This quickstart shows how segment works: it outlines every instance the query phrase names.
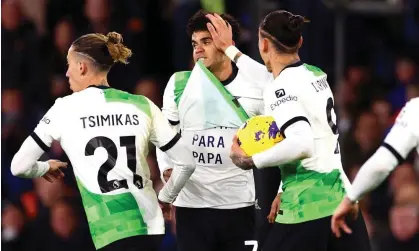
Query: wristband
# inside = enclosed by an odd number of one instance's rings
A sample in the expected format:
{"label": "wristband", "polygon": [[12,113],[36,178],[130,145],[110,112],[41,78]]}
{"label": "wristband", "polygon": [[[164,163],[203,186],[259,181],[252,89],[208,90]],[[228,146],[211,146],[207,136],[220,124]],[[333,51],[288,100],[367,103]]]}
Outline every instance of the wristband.
{"label": "wristband", "polygon": [[233,61],[235,62],[235,57],[236,57],[239,52],[240,54],[240,51],[234,46],[233,45],[229,46],[225,51],[225,54]]}

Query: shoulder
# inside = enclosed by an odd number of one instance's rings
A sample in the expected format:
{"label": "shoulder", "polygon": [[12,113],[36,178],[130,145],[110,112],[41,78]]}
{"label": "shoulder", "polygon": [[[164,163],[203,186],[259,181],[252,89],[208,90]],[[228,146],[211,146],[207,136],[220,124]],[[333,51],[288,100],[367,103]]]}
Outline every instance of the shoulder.
{"label": "shoulder", "polygon": [[141,95],[132,94],[121,90],[110,88],[105,90],[104,91],[105,98],[107,102],[115,102],[124,103],[128,104],[133,105],[139,110],[145,113],[150,116],[151,114],[150,104],[153,102],[146,97]]}
{"label": "shoulder", "polygon": [[168,81],[166,85],[165,92],[165,93],[163,94],[168,95],[168,91],[169,92],[173,95],[174,90],[184,89],[188,80],[189,80],[191,73],[191,71],[179,71],[181,72],[176,72],[172,74]]}
{"label": "shoulder", "polygon": [[[233,81],[229,84],[225,86],[228,90],[233,96],[237,96],[245,98],[260,99],[264,98],[263,97],[263,90],[265,86],[263,85],[259,85],[245,75],[242,70],[238,70],[238,72],[236,76]],[[266,86],[268,83],[267,81]]]}
{"label": "shoulder", "polygon": [[276,98],[281,98],[288,95],[292,94],[293,95],[298,95],[302,92],[301,83],[306,81],[306,78],[302,76],[296,75],[296,69],[287,69],[287,70],[283,72],[273,81],[271,85],[268,86],[267,90],[269,90],[270,95],[273,95],[275,99]]}
{"label": "shoulder", "polygon": [[78,99],[78,95],[75,95],[78,93],[73,93],[73,94],[66,96],[57,98],[54,102],[53,107],[55,109],[64,109],[67,107],[73,106],[71,105],[73,104],[74,106],[75,101],[76,103]]}
{"label": "shoulder", "polygon": [[189,78],[192,72],[193,71],[178,71],[180,72],[176,72],[172,75],[173,76],[171,77],[175,79],[175,81],[187,81]]}
{"label": "shoulder", "polygon": [[417,114],[419,111],[419,97],[415,98],[414,98],[407,102],[405,106],[407,110],[412,110],[413,113],[415,111]]}
{"label": "shoulder", "polygon": [[301,70],[304,70],[309,77],[321,77],[327,75],[322,69],[316,66],[307,64],[303,64],[302,66],[303,66]]}
{"label": "shoulder", "polygon": [[183,89],[186,85],[190,77],[192,72],[190,71],[181,71],[179,72],[175,72],[172,76],[171,78],[174,86],[174,89]]}
{"label": "shoulder", "polygon": [[292,92],[295,94],[304,94],[307,90],[311,90],[311,84],[321,81],[322,82],[327,82],[327,75],[324,71],[317,67],[312,65],[306,64],[302,64],[301,66],[295,67],[285,69],[275,80],[274,82],[277,87],[282,87],[285,91]]}
{"label": "shoulder", "polygon": [[280,75],[283,79],[283,81],[288,81],[286,82],[294,81],[292,82],[300,81],[304,81],[309,82],[315,79],[327,77],[327,74],[320,68],[316,66],[307,64],[303,62],[300,66],[296,67],[294,67],[286,68]]}
{"label": "shoulder", "polygon": [[419,126],[419,115],[418,117],[419,111],[419,98],[413,98],[405,104],[405,105],[402,109],[397,117],[396,122],[399,125],[406,127],[412,124],[412,123]]}

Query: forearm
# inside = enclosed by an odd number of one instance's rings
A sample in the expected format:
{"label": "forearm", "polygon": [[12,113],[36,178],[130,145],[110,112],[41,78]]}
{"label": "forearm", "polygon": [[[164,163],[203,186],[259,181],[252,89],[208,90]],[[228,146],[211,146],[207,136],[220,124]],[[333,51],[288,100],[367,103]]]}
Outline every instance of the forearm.
{"label": "forearm", "polygon": [[[173,169],[174,165],[174,164],[166,153],[162,151],[158,148],[156,148],[156,156],[158,165],[160,172],[160,176],[163,183],[165,184],[166,182],[163,176],[165,171],[170,170],[168,169]],[[174,125],[169,121],[170,126],[178,132],[180,131],[179,124]]]}
{"label": "forearm", "polygon": [[398,161],[390,151],[384,147],[380,147],[374,154],[361,168],[352,184],[351,190],[348,194],[348,198],[352,201],[356,201],[360,199],[367,193],[375,188],[382,183],[394,168],[398,165]]}
{"label": "forearm", "polygon": [[352,185],[352,190],[348,195],[349,199],[353,201],[359,200],[364,195],[375,188],[383,182],[384,180],[397,165],[403,162],[410,152],[417,144],[415,136],[410,131],[399,124],[395,124],[387,136],[383,144],[366,163],[362,166],[355,179]]}
{"label": "forearm", "polygon": [[262,64],[242,53],[234,46],[230,46],[225,50],[225,54],[234,62],[235,62],[237,66],[242,72],[246,76],[254,82],[257,83],[265,84],[273,79],[273,77],[271,73],[267,71],[267,68]]}
{"label": "forearm", "polygon": [[172,173],[170,178],[159,194],[159,200],[164,202],[169,203],[173,202],[190,177],[193,173],[195,169],[195,161],[193,157],[191,152],[181,138],[170,150],[165,152],[172,162],[174,164]]}
{"label": "forearm", "polygon": [[312,156],[314,152],[314,144],[313,137],[311,131],[310,125],[303,121],[294,124],[286,129],[286,138],[282,141],[278,143],[273,147],[263,152],[253,155],[252,158],[255,165],[258,168],[270,167],[288,163],[296,160],[308,158]]}
{"label": "forearm", "polygon": [[174,165],[167,154],[159,149],[160,148],[156,148],[156,155],[158,166],[160,171],[161,177],[162,182],[165,184],[166,182],[163,176],[164,172],[170,169],[173,169]]}
{"label": "forearm", "polygon": [[12,161],[11,166],[11,171],[13,175],[18,177],[25,178],[33,178],[40,177],[47,173],[50,168],[48,162],[37,161],[44,152],[32,138],[33,137],[28,137],[24,142],[19,150],[15,155]]}

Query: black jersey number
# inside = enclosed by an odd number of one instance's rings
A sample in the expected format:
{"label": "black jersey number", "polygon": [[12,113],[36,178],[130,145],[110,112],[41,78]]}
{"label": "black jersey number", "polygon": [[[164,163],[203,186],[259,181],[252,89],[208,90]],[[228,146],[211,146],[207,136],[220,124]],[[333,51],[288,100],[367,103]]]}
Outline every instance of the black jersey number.
{"label": "black jersey number", "polygon": [[[118,156],[118,150],[116,144],[110,139],[106,137],[102,136],[97,136],[99,137],[92,138],[87,144],[85,148],[85,156],[92,156],[97,148],[102,147],[106,150],[108,155],[108,159],[102,164],[99,170],[97,178],[102,193],[107,193],[115,190],[124,188],[128,188],[128,184],[126,179],[118,180],[116,179],[112,180],[108,180],[107,176],[110,171],[115,167]],[[136,153],[135,136],[121,136],[120,139],[120,146],[126,148],[127,161],[127,165],[129,169],[133,172],[133,182],[135,186],[139,189],[143,189],[143,181],[142,177],[135,173],[137,164]]]}
{"label": "black jersey number", "polygon": [[[334,103],[332,97],[329,97],[328,101],[327,99],[326,112],[327,121],[334,135],[338,135],[338,126],[333,122],[332,117],[332,108],[334,111]],[[336,147],[334,153],[336,154],[340,153],[339,148],[339,142],[337,142]]]}

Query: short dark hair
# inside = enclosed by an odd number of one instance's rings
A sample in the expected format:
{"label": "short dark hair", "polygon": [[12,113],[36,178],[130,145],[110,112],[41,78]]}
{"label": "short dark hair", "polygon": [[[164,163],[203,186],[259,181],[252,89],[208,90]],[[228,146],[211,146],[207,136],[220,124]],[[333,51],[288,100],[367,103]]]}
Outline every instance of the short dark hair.
{"label": "short dark hair", "polygon": [[132,54],[131,50],[125,46],[122,42],[123,41],[122,37],[119,33],[115,32],[109,32],[106,36],[102,34],[96,33],[87,34],[82,36],[73,42],[72,46],[74,51],[79,53],[90,58],[96,65],[100,71],[109,71],[112,66],[116,63],[120,62],[126,64],[129,62],[127,60]]}
{"label": "short dark hair", "polygon": [[[200,10],[192,16],[189,20],[187,26],[187,34],[191,37],[194,32],[201,31],[208,31],[207,27],[207,23],[212,22],[205,16],[208,14],[214,14],[214,12],[208,12],[204,10]],[[238,41],[238,40],[240,36],[240,25],[238,21],[232,16],[228,14],[220,14],[220,15],[227,23],[231,25],[232,28],[233,38],[234,41]]]}
{"label": "short dark hair", "polygon": [[298,51],[298,45],[302,34],[302,30],[304,23],[309,22],[307,19],[302,16],[293,14],[287,11],[282,10],[278,10],[268,14],[261,23],[259,27],[260,32],[261,36],[268,39],[272,41],[278,51],[286,53],[294,53]]}

